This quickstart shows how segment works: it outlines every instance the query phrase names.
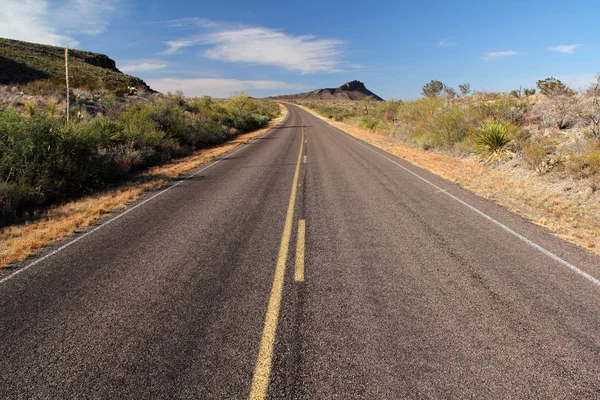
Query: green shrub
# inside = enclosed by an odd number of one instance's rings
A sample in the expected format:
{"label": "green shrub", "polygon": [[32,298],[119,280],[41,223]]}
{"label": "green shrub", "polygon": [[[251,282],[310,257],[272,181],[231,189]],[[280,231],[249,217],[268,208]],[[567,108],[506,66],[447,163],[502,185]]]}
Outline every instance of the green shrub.
{"label": "green shrub", "polygon": [[446,88],[446,87],[441,81],[435,80],[431,80],[429,83],[425,84],[422,88],[422,94],[426,97],[436,97],[440,95]]}
{"label": "green shrub", "polygon": [[465,111],[461,107],[451,103],[450,103],[436,110],[433,121],[432,138],[432,145],[436,147],[449,147],[463,140],[468,134],[470,128],[465,118]]}
{"label": "green shrub", "polygon": [[511,142],[506,125],[499,123],[484,123],[477,131],[474,142],[475,142],[475,153],[482,158],[501,158],[507,152],[508,146]]}
{"label": "green shrub", "polygon": [[362,118],[361,121],[360,125],[365,128],[371,130],[373,130],[377,128],[378,124],[378,120],[376,120],[368,118]]}
{"label": "green shrub", "polygon": [[548,96],[565,95],[573,95],[574,91],[566,86],[563,82],[559,80],[552,77],[550,77],[542,80],[538,80],[536,84],[541,94]]}
{"label": "green shrub", "polygon": [[550,156],[555,152],[555,145],[549,138],[545,137],[537,142],[529,143],[524,146],[522,150],[523,154],[523,159],[526,164],[540,175],[541,175],[549,171],[556,163],[556,159],[554,159]]}
{"label": "green shrub", "polygon": [[[117,117],[101,116],[92,119],[84,118],[75,118],[68,124],[56,115],[56,103],[48,103],[49,112],[42,112],[32,106],[22,114],[14,109],[0,108],[0,206],[0,222],[33,207],[43,206],[54,201],[81,195],[121,180],[132,172],[177,157],[184,156],[197,149],[223,142],[231,137],[231,132],[246,131],[265,126],[271,118],[279,114],[279,105],[247,98],[241,108],[238,103],[223,102],[217,103],[207,99],[189,101],[182,97],[174,96],[169,98],[137,103],[124,108],[118,107],[110,111]],[[116,95],[110,95],[108,99],[116,99]],[[80,109],[83,116],[86,109]]]}

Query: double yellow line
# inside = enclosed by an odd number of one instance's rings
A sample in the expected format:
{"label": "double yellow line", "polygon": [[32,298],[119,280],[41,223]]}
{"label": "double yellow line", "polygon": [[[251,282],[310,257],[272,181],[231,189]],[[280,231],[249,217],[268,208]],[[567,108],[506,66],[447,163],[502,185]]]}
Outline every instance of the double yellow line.
{"label": "double yellow line", "polygon": [[[283,290],[285,270],[292,230],[299,175],[305,140],[304,124],[302,130],[302,139],[292,186],[282,238],[280,245],[278,258],[266,316],[250,394],[250,399],[266,399],[271,370],[274,343],[276,334]],[[299,233],[296,257],[296,271],[295,276],[296,280],[304,281],[304,219],[299,224]],[[300,263],[301,261],[301,272],[299,272]],[[300,238],[302,243],[300,248]],[[298,255],[299,250],[302,254]]]}

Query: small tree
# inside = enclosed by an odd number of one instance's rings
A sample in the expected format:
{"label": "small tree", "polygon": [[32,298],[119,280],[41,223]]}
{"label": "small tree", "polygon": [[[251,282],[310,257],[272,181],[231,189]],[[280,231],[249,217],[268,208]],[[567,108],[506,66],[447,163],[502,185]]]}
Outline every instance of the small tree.
{"label": "small tree", "polygon": [[380,102],[380,105],[378,105],[377,111],[379,118],[387,122],[395,123],[398,118],[398,114],[403,104],[403,101],[399,99],[397,100],[391,99],[384,102]]}
{"label": "small tree", "polygon": [[372,105],[373,97],[371,96],[366,96],[359,101],[358,105],[362,112],[364,116],[369,116],[370,110]]}
{"label": "small tree", "polygon": [[535,94],[536,93],[536,89],[534,88],[526,88],[525,90],[524,88],[524,93],[526,96],[530,96]]}
{"label": "small tree", "polygon": [[461,84],[458,86],[461,94],[463,96],[467,96],[470,94],[471,90],[470,84],[468,83],[464,83],[466,84]]}
{"label": "small tree", "polygon": [[446,88],[444,84],[440,81],[436,80],[431,80],[431,81],[422,87],[422,94],[426,97],[436,97],[440,95],[445,89]]}
{"label": "small tree", "polygon": [[454,88],[450,87],[446,87],[445,90],[445,96],[446,94],[447,98],[452,99],[456,98],[457,94]]}
{"label": "small tree", "polygon": [[237,94],[232,95],[227,103],[230,107],[236,111],[238,116],[244,116],[250,107],[248,107],[252,104],[252,100],[243,90]]}
{"label": "small tree", "polygon": [[520,98],[522,94],[522,88],[521,86],[518,90],[514,90],[510,91],[510,95],[517,98]]}
{"label": "small tree", "polygon": [[567,87],[564,83],[559,80],[552,77],[550,77],[542,80],[538,80],[536,84],[541,93],[547,96],[566,95],[570,95],[574,94],[573,90]]}

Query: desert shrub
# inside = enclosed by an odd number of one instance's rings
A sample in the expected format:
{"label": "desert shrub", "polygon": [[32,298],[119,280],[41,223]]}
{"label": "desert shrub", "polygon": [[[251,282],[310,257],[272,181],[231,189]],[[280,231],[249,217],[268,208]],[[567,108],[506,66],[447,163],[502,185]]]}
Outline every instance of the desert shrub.
{"label": "desert shrub", "polygon": [[529,128],[523,127],[518,127],[513,125],[512,129],[508,129],[508,134],[512,144],[513,150],[518,153],[522,153],[523,147],[530,141],[532,134]]}
{"label": "desert shrub", "polygon": [[434,115],[431,134],[432,146],[440,148],[445,147],[449,147],[461,141],[466,138],[469,132],[469,127],[465,117],[465,110],[459,106],[450,103],[438,109],[437,109]]}
{"label": "desert shrub", "polygon": [[379,122],[377,119],[365,118],[362,118],[360,123],[361,127],[371,130],[373,130],[377,128]]}
{"label": "desert shrub", "polygon": [[390,122],[395,123],[398,119],[399,111],[403,104],[402,100],[391,100],[381,102],[378,106],[376,110],[376,114],[378,118],[386,122]]}
{"label": "desert shrub", "polygon": [[440,95],[446,88],[446,87],[441,81],[435,80],[431,80],[429,83],[425,84],[422,88],[422,92],[423,96],[428,97],[436,97]]}
{"label": "desert shrub", "polygon": [[559,80],[552,77],[550,77],[542,80],[538,80],[536,84],[541,94],[548,96],[569,95],[573,95],[574,91],[566,86],[563,82]]}
{"label": "desert shrub", "polygon": [[446,87],[444,91],[445,94],[447,98],[452,99],[456,98],[457,96],[457,94],[454,88],[450,87]]}
{"label": "desert shrub", "polygon": [[577,178],[600,177],[600,142],[593,142],[588,144],[586,150],[579,154],[572,154],[568,159],[567,166],[567,170],[577,177]]}
{"label": "desert shrub", "polygon": [[484,98],[480,99],[473,99],[468,106],[472,118],[479,121],[492,120],[498,122],[509,122],[519,125],[523,120],[528,108],[527,104],[512,96],[504,94],[495,96],[490,100]]}
{"label": "desert shrub", "polygon": [[48,103],[49,112],[41,112],[39,107],[29,106],[28,112],[0,107],[0,216],[0,222],[27,209],[47,204],[53,201],[81,195],[113,183],[142,168],[188,154],[193,150],[222,142],[230,138],[233,131],[248,130],[264,126],[270,118],[279,114],[279,107],[274,103],[249,99],[245,106],[233,111],[226,102],[218,104],[204,100],[199,104],[175,97],[151,101],[137,102],[128,106],[113,108],[116,117],[100,116],[90,119],[83,108],[73,111],[82,118],[75,118],[68,124],[56,113],[56,104]]}
{"label": "desert shrub", "polygon": [[501,123],[484,123],[477,131],[474,142],[475,144],[475,153],[482,158],[500,158],[507,152],[508,146],[511,142],[506,125]]}
{"label": "desert shrub", "polygon": [[464,83],[466,84],[459,84],[459,89],[462,96],[468,96],[470,93],[471,92],[471,88],[469,83]]}
{"label": "desert shrub", "polygon": [[524,90],[524,94],[527,96],[531,96],[535,94],[536,93],[536,89],[534,88],[525,88]]}
{"label": "desert shrub", "polygon": [[554,96],[538,102],[532,106],[531,115],[534,121],[538,123],[541,127],[549,128],[566,129],[574,127],[578,125],[585,126],[589,124],[581,108],[580,100],[578,96],[569,96],[564,95],[560,96]]}
{"label": "desert shrub", "polygon": [[546,137],[545,137],[536,142],[531,142],[523,146],[522,153],[523,151],[523,159],[526,164],[540,175],[542,175],[550,170],[555,166],[560,163],[559,159],[552,155],[555,153],[556,147],[552,140]]}
{"label": "desert shrub", "polygon": [[57,77],[53,77],[51,78],[38,80],[30,82],[25,86],[24,91],[26,93],[32,95],[48,97],[52,96],[57,97],[64,99],[66,96],[66,84],[65,80]]}

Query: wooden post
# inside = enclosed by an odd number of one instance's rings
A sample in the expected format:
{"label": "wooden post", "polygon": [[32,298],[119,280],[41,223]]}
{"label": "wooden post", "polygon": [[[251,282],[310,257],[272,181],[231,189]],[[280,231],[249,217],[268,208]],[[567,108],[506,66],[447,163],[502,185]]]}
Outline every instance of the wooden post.
{"label": "wooden post", "polygon": [[65,66],[66,86],[66,93],[67,97],[66,102],[66,121],[69,122],[70,105],[69,84],[69,79],[68,58],[68,48],[65,48]]}

